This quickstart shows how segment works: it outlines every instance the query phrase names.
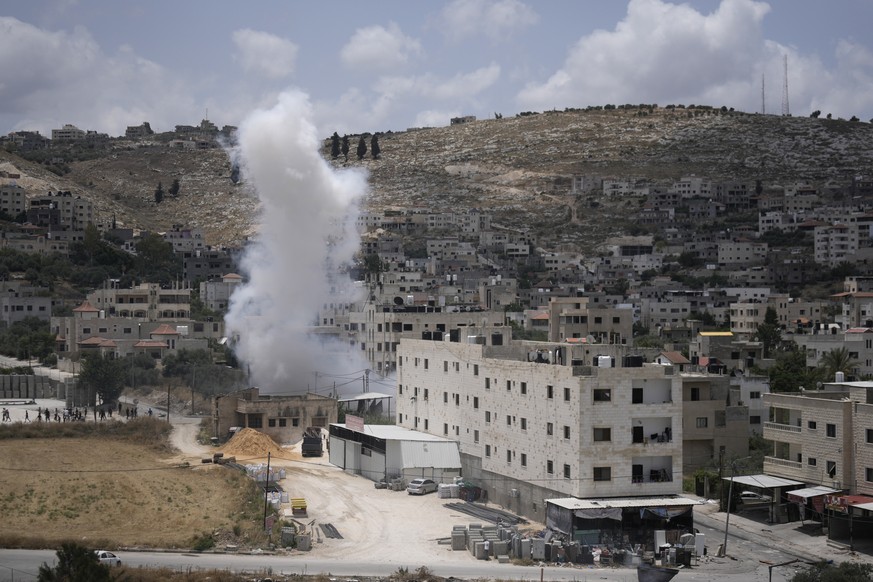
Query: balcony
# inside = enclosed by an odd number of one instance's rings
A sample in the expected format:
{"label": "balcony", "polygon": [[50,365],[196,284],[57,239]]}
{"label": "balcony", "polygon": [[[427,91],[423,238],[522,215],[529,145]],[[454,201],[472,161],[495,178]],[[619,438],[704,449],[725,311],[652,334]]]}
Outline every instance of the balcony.
{"label": "balcony", "polygon": [[764,429],[769,429],[773,430],[789,432],[800,433],[802,429],[798,426],[786,424],[771,422],[764,422]]}
{"label": "balcony", "polygon": [[770,463],[778,466],[796,470],[800,470],[803,466],[801,462],[793,461],[786,459],[782,459],[774,457],[766,456],[764,458],[764,463]]}

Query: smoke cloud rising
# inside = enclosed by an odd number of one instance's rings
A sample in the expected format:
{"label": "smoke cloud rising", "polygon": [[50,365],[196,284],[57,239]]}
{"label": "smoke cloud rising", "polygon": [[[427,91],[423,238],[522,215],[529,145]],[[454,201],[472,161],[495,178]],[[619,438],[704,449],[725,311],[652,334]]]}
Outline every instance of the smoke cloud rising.
{"label": "smoke cloud rising", "polygon": [[225,321],[228,335],[234,340],[236,355],[248,369],[251,381],[265,392],[300,393],[313,389],[315,373],[339,373],[367,368],[365,364],[316,340],[308,332],[317,319],[318,310],[326,303],[350,302],[348,277],[336,277],[338,267],[350,261],[360,245],[354,223],[359,201],[366,191],[366,174],[362,171],[334,171],[319,153],[321,143],[311,119],[312,111],[306,95],[293,91],[281,94],[273,109],[255,111],[239,126],[237,154],[246,184],[255,191],[261,205],[260,227],[255,241],[249,245],[241,263],[248,281],[233,294]]}

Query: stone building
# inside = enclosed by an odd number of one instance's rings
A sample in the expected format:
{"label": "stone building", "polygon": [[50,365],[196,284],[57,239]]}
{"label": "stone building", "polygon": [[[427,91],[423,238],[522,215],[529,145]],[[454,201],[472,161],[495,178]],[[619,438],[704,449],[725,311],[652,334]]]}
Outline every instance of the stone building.
{"label": "stone building", "polygon": [[254,429],[267,435],[280,444],[290,444],[301,440],[305,429],[309,427],[318,427],[327,429],[330,424],[338,422],[338,404],[336,399],[312,393],[298,394],[261,394],[259,388],[252,387],[224,395],[216,396],[213,402],[213,436],[223,440],[229,436],[233,427]]}

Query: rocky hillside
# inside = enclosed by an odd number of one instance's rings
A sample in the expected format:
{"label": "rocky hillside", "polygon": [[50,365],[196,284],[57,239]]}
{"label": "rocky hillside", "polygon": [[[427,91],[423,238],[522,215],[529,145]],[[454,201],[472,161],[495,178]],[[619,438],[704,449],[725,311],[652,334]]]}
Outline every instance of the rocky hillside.
{"label": "rocky hillside", "polygon": [[[762,180],[768,183],[848,181],[852,175],[873,173],[873,124],[850,121],[756,115],[708,109],[624,109],[553,112],[479,121],[468,124],[384,134],[380,138],[381,160],[331,160],[336,167],[365,166],[370,172],[371,192],[366,204],[369,209],[416,206],[443,209],[481,208],[494,212],[496,223],[509,228],[532,228],[544,243],[590,248],[607,236],[623,232],[640,200],[604,200],[568,196],[570,176],[577,174],[669,180],[693,174],[719,179]],[[35,194],[63,188],[93,200],[102,218],[114,216],[125,225],[162,230],[179,223],[202,228],[211,244],[235,243],[254,230],[256,203],[242,187],[231,183],[228,156],[220,149],[181,152],[159,144],[144,146],[118,140],[105,157],[69,164],[71,171],[62,178],[8,154],[0,154],[0,170],[21,172],[21,183]],[[178,198],[166,197],[161,205],[154,204],[154,191],[159,181],[166,190],[175,178],[182,184]]]}

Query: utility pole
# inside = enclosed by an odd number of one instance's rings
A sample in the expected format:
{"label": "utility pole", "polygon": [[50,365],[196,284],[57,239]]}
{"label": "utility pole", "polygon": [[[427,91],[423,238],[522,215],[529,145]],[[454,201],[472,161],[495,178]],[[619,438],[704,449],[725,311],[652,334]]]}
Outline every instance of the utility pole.
{"label": "utility pole", "polygon": [[167,419],[168,425],[170,422],[170,392],[171,386],[169,382],[167,385]]}
{"label": "utility pole", "polygon": [[[269,492],[270,470],[270,463],[271,455],[268,451],[266,474],[264,502],[264,513],[263,522],[265,530],[267,530],[267,521],[268,499]],[[268,536],[269,534],[272,532],[268,532]]]}

